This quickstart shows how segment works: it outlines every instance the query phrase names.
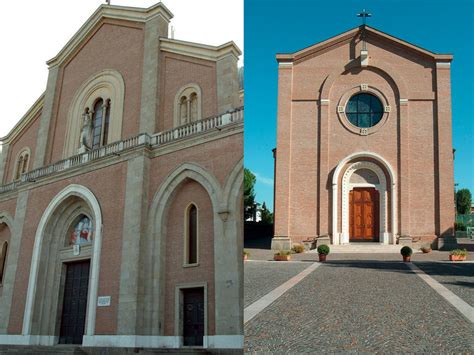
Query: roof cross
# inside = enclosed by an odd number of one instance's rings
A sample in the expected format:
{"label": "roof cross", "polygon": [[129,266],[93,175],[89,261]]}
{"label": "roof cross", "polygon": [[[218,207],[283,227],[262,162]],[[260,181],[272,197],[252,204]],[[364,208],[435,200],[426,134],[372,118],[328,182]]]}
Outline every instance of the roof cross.
{"label": "roof cross", "polygon": [[365,10],[364,8],[362,12],[357,14],[357,17],[362,17],[362,23],[365,27],[366,23],[366,18],[370,17],[373,15],[369,13]]}
{"label": "roof cross", "polygon": [[367,47],[365,37],[365,32],[366,18],[370,17],[373,15],[369,13],[368,14],[364,8],[362,12],[357,14],[357,17],[362,17],[362,23],[363,27],[361,30],[362,48],[362,50],[367,50]]}

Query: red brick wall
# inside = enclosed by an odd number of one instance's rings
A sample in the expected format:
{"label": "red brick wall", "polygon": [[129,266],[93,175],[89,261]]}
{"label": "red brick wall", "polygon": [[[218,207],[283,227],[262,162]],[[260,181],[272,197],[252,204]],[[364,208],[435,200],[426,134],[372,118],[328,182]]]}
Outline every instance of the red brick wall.
{"label": "red brick wall", "polygon": [[157,131],[161,131],[173,128],[174,106],[175,97],[179,89],[188,84],[195,83],[201,88],[202,96],[202,118],[213,116],[218,114],[217,109],[217,86],[216,67],[215,62],[169,53],[162,52],[162,69],[161,91],[162,107],[159,115],[157,119]]}
{"label": "red brick wall", "polygon": [[97,308],[96,329],[96,334],[114,334],[117,326],[117,304],[119,292],[120,270],[121,261],[123,218],[126,175],[126,164],[120,163],[105,169],[101,169],[72,178],[60,181],[31,190],[29,195],[18,265],[14,289],[8,332],[10,334],[21,334],[31,263],[31,259],[36,231],[40,220],[44,212],[51,201],[62,189],[71,184],[79,184],[88,188],[92,191],[98,200],[102,210],[103,226],[102,248],[98,295],[110,295],[112,300],[111,307]]}
{"label": "red brick wall", "polygon": [[20,152],[24,148],[29,148],[31,152],[31,156],[29,158],[29,170],[32,170],[33,166],[36,145],[37,139],[37,132],[39,127],[41,112],[36,115],[31,122],[10,145],[8,150],[7,163],[5,166],[4,183],[8,183],[13,181],[15,170],[15,166],[17,162],[17,157]]}
{"label": "red brick wall", "polygon": [[[397,178],[399,200],[397,209],[404,212],[400,214],[398,230],[416,236],[432,236],[452,227],[452,175],[450,86],[449,69],[439,69],[437,76],[435,59],[385,39],[368,36],[369,68],[361,68],[357,63],[361,44],[349,40],[295,62],[292,67],[279,67],[278,119],[275,212],[275,235],[289,235],[297,240],[332,232],[332,174],[341,160],[355,152],[368,151],[381,155],[391,165]],[[342,95],[363,83],[382,91],[392,109],[387,120],[374,134],[363,136],[350,132],[341,122],[337,110]],[[399,98],[409,99],[408,105],[400,111]],[[329,105],[320,106],[320,98],[329,100]],[[440,206],[448,205],[451,211],[441,211]]]}
{"label": "red brick wall", "polygon": [[80,86],[93,75],[105,69],[113,69],[118,71],[123,77],[125,84],[125,96],[123,118],[122,135],[124,139],[137,135],[139,124],[142,76],[144,34],[143,33],[143,25],[137,24],[132,27],[129,23],[107,20],[100,27],[87,41],[67,64],[61,69],[57,86],[55,109],[50,130],[51,147],[47,161],[54,162],[62,159],[65,139],[68,114],[72,101]]}

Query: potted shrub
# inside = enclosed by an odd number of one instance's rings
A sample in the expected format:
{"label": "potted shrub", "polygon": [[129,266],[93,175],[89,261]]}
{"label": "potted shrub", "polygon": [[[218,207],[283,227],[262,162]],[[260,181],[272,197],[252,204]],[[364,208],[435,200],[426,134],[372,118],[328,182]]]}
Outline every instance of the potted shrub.
{"label": "potted shrub", "polygon": [[433,249],[429,246],[424,246],[419,249],[424,253],[430,253],[432,250]]}
{"label": "potted shrub", "polygon": [[243,261],[248,260],[249,254],[249,252],[245,250],[243,250],[243,260],[245,260]]}
{"label": "potted shrub", "polygon": [[300,244],[294,244],[292,248],[292,251],[295,253],[302,253],[306,250],[305,249],[304,245]]}
{"label": "potted shrub", "polygon": [[280,251],[274,254],[274,260],[277,261],[289,261],[291,258],[291,252],[288,250],[280,250]]}
{"label": "potted shrub", "polygon": [[403,261],[406,262],[410,262],[411,260],[411,256],[413,252],[413,251],[409,246],[405,246],[401,248],[400,252],[403,257]]}
{"label": "potted shrub", "polygon": [[322,262],[326,261],[326,258],[329,253],[330,253],[330,249],[328,245],[323,244],[323,245],[318,246],[317,250],[318,252],[319,257],[319,261]]}
{"label": "potted shrub", "polygon": [[452,261],[465,261],[467,258],[468,253],[466,249],[456,249],[451,251],[449,257],[451,262]]}

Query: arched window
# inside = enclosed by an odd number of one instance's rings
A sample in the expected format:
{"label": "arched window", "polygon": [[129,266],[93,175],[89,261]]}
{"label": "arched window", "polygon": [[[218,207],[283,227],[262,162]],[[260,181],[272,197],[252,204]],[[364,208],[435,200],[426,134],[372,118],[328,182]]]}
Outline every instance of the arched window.
{"label": "arched window", "polygon": [[20,153],[17,158],[17,162],[15,168],[14,180],[18,180],[20,179],[22,174],[26,173],[28,170],[30,153],[28,148],[24,148]]}
{"label": "arched window", "polygon": [[100,99],[95,102],[93,113],[93,119],[92,126],[93,124],[92,135],[92,149],[94,149],[107,144],[107,137],[109,129],[110,113],[110,100],[105,101],[102,99]]}
{"label": "arched window", "polygon": [[91,243],[93,240],[93,226],[92,222],[89,217],[84,215],[80,215],[76,222],[72,227],[70,234],[69,245],[79,245]]}
{"label": "arched window", "polygon": [[175,108],[174,113],[174,127],[187,124],[201,119],[201,90],[199,86],[195,84],[189,84],[178,90],[176,95],[174,104]]}
{"label": "arched window", "polygon": [[185,248],[186,252],[185,258],[185,262],[187,265],[198,264],[198,213],[197,208],[193,203],[187,208],[186,219],[186,243]]}
{"label": "arched window", "polygon": [[0,285],[3,285],[4,278],[4,274],[6,263],[7,254],[8,250],[8,242],[5,241],[2,245],[0,257]]}
{"label": "arched window", "polygon": [[[122,132],[124,108],[125,88],[125,84],[122,75],[116,70],[107,69],[96,73],[85,81],[77,90],[71,102],[67,117],[66,136],[63,153],[63,158],[68,158],[79,153],[84,153],[91,148],[95,148],[118,141],[122,139]],[[99,120],[94,116],[101,116],[101,125],[99,125]],[[99,103],[102,99],[102,109]]]}

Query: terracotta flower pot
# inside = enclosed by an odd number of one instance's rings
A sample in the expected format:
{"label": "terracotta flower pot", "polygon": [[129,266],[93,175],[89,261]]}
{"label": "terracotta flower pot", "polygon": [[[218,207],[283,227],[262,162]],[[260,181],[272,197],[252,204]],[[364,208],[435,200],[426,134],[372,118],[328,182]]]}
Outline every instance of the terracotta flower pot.
{"label": "terracotta flower pot", "polygon": [[327,255],[325,254],[318,254],[319,256],[319,261],[322,262],[326,261]]}
{"label": "terracotta flower pot", "polygon": [[246,254],[243,255],[243,260],[246,261],[244,260],[248,260],[248,255]]}
{"label": "terracotta flower pot", "polygon": [[406,262],[410,262],[411,260],[411,256],[403,256],[403,261]]}
{"label": "terracotta flower pot", "polygon": [[452,261],[464,261],[466,260],[466,256],[460,255],[451,255],[449,257],[451,262]]}
{"label": "terracotta flower pot", "polygon": [[423,248],[422,251],[424,253],[429,253],[433,250],[430,248]]}
{"label": "terracotta flower pot", "polygon": [[291,255],[274,255],[274,260],[277,261],[289,261],[291,259]]}

